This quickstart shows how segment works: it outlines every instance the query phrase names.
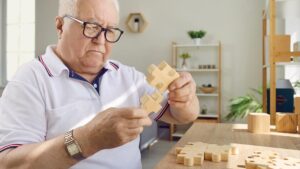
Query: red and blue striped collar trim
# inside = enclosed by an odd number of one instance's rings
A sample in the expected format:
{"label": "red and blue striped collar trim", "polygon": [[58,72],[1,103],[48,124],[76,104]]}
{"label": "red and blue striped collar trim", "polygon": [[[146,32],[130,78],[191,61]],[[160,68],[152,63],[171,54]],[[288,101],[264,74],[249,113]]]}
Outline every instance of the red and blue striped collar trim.
{"label": "red and blue striped collar trim", "polygon": [[42,56],[38,56],[38,59],[42,64],[50,77],[53,77],[53,75],[50,70],[45,63]]}
{"label": "red and blue striped collar trim", "polygon": [[168,102],[163,108],[158,115],[154,120],[157,121],[163,116],[169,107],[169,106]]}
{"label": "red and blue striped collar trim", "polygon": [[109,63],[115,70],[119,70],[119,66],[113,62],[109,61]]}

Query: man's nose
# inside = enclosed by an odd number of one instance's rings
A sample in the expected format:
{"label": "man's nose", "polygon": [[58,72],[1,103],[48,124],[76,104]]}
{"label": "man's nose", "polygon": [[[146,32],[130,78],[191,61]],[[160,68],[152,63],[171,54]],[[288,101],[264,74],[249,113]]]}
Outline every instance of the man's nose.
{"label": "man's nose", "polygon": [[99,35],[97,37],[93,38],[93,42],[96,43],[103,45],[106,43],[105,35],[105,31],[101,31]]}

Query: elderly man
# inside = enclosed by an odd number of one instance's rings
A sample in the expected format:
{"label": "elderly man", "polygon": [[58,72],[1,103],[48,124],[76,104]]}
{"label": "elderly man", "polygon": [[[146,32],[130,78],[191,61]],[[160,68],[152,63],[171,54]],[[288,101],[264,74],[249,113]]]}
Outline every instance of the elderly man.
{"label": "elderly man", "polygon": [[169,93],[165,95],[161,112],[150,116],[140,108],[140,98],[145,93],[151,93],[155,90],[146,83],[144,75],[133,68],[108,59],[112,49],[112,45],[120,39],[123,31],[117,28],[119,17],[117,0],[60,0],[59,16],[55,19],[58,37],[58,42],[56,46],[49,46],[44,55],[20,68],[3,93],[0,115],[0,169],[18,168],[23,169],[62,169],[66,168],[81,169],[141,169],[139,146],[139,135],[142,131],[144,126],[150,126],[153,119],[174,123],[185,123],[193,121],[197,116],[199,109],[198,99],[195,94],[195,83],[189,73],[181,73],[179,78],[169,85]]}

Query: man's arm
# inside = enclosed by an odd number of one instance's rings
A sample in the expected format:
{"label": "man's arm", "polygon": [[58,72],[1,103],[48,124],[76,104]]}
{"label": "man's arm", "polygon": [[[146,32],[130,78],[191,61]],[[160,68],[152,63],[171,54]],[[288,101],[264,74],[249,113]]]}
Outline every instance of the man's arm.
{"label": "man's arm", "polygon": [[[84,157],[89,157],[99,151],[117,147],[127,143],[137,138],[142,131],[144,126],[150,126],[152,122],[148,115],[148,113],[141,109],[133,108],[125,108],[119,109],[111,108],[97,115],[92,121],[81,127],[73,130],[74,131],[73,135],[81,147]],[[65,149],[64,141],[64,137],[63,135],[41,143],[24,145],[14,149],[10,149],[6,150],[0,154],[0,169],[65,169],[69,168],[78,162],[78,161],[69,156]]]}
{"label": "man's arm", "polygon": [[40,168],[47,169],[51,169],[55,168],[64,169],[70,168],[72,165],[76,164],[77,161],[73,159],[69,156],[65,150],[64,141],[64,136],[60,136],[53,139],[43,142],[43,143],[23,145],[17,148],[13,149],[8,149],[1,153],[0,154],[0,169],[36,169]]}
{"label": "man's arm", "polygon": [[168,102],[170,106],[169,108],[160,119],[161,120],[168,123],[181,124],[188,123],[194,121],[197,117],[200,110],[199,103],[198,99],[196,95],[196,85],[192,77],[189,73],[183,72],[181,74],[180,72],[180,77],[171,83],[168,88],[169,92]]}

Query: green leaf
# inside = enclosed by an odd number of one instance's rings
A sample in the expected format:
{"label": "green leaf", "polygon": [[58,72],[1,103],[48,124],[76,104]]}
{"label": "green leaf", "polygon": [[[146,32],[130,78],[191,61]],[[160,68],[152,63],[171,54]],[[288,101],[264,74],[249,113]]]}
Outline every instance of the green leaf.
{"label": "green leaf", "polygon": [[262,112],[262,104],[259,98],[258,100],[255,95],[257,95],[261,97],[262,93],[262,89],[261,88],[259,89],[251,89],[250,92],[252,92],[244,96],[239,96],[235,98],[230,99],[230,113],[224,118],[227,120],[234,120],[238,118],[244,118],[249,114],[247,113],[256,112]]}

